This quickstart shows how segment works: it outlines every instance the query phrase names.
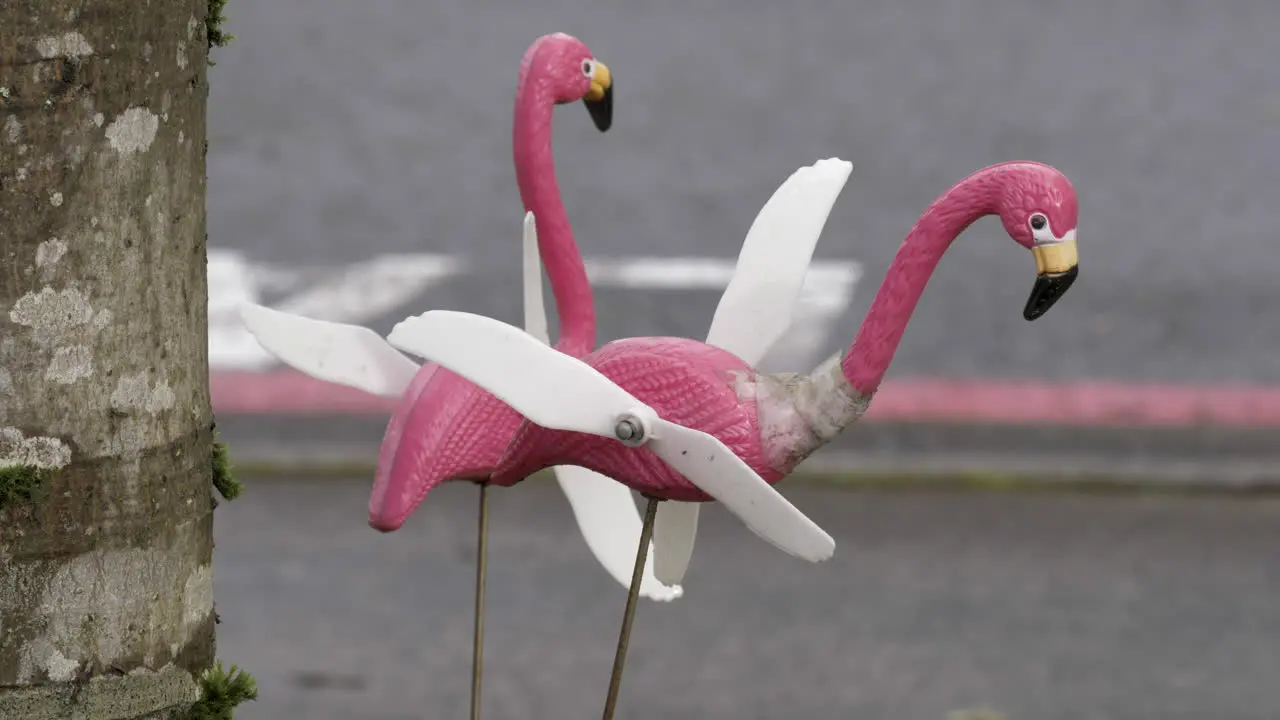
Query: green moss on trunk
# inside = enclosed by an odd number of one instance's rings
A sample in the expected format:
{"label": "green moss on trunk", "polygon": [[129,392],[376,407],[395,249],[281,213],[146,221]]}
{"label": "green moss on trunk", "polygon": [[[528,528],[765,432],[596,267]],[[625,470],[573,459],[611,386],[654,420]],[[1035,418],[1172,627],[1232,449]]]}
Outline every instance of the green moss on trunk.
{"label": "green moss on trunk", "polygon": [[243,485],[235,476],[232,469],[226,444],[215,440],[213,447],[212,464],[213,470],[213,484],[223,498],[227,500],[234,500],[243,493]]}
{"label": "green moss on trunk", "polygon": [[32,500],[39,488],[43,486],[51,471],[45,469],[22,465],[0,467],[0,510],[4,510],[11,505]]}
{"label": "green moss on trunk", "polygon": [[215,666],[207,671],[200,680],[201,695],[200,700],[193,705],[186,716],[187,720],[232,720],[234,716],[234,708],[247,701],[257,699],[256,682],[252,676],[234,665],[225,671],[220,660]]}
{"label": "green moss on trunk", "polygon": [[[207,37],[207,46],[210,51],[215,47],[224,46],[236,38],[223,31],[223,23],[227,20],[223,13],[229,0],[208,0],[205,22]],[[210,61],[210,65],[215,64]]]}

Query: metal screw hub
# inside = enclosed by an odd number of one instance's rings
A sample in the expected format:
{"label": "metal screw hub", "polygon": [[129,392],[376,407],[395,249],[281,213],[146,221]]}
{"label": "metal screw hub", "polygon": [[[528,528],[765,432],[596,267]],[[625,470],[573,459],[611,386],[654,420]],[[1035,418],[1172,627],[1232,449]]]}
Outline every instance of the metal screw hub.
{"label": "metal screw hub", "polygon": [[631,415],[624,415],[617,423],[615,427],[615,434],[618,440],[630,447],[637,447],[643,444],[646,440],[644,426],[639,418]]}

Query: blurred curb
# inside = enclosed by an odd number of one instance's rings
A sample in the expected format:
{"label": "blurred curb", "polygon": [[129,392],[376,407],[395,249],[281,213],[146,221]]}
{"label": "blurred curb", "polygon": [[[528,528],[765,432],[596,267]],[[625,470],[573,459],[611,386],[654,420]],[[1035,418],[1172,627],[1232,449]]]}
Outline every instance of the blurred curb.
{"label": "blurred curb", "polygon": [[[886,488],[954,487],[990,489],[1018,487],[1224,491],[1280,491],[1280,443],[1273,428],[1036,426],[891,422],[861,420],[802,465],[793,481]],[[232,461],[240,474],[301,474],[366,478],[371,481],[387,419],[352,415],[307,416],[217,414],[219,435],[229,445]]]}
{"label": "blurred curb", "polygon": [[936,475],[993,473],[1019,477],[1028,482],[1054,483],[1135,484],[1151,486],[1222,489],[1280,488],[1280,445],[1274,428],[996,425],[868,422],[851,428],[804,464],[804,470],[832,473],[857,472]]}

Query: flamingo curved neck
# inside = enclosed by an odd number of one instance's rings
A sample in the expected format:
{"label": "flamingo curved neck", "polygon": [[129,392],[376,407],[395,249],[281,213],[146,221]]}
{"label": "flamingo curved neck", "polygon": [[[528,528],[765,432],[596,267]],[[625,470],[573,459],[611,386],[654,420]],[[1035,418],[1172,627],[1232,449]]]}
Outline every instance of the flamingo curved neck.
{"label": "flamingo curved neck", "polygon": [[525,210],[534,212],[537,231],[539,252],[552,289],[559,321],[559,338],[556,347],[573,355],[583,355],[594,348],[596,326],[593,299],[583,260],[577,247],[557,182],[553,158],[551,122],[556,103],[548,83],[541,81],[535,64],[531,72],[522,72],[516,100],[513,145],[517,181]]}
{"label": "flamingo curved neck", "polygon": [[890,267],[852,344],[841,362],[841,370],[845,378],[859,394],[869,396],[877,390],[901,341],[907,324],[938,262],[954,240],[970,225],[983,216],[996,213],[999,194],[998,176],[1004,168],[992,166],[971,175],[958,183],[931,204],[905,238]]}

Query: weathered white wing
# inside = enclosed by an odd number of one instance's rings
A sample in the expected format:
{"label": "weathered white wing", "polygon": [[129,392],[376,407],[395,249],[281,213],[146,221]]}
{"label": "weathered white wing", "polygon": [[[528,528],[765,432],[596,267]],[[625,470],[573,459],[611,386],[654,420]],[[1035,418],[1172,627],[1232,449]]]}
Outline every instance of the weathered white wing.
{"label": "weathered white wing", "polygon": [[522,242],[523,300],[524,330],[545,344],[550,344],[548,322],[543,293],[542,280],[542,267],[537,240],[536,223],[534,215],[531,211],[526,213],[523,224]]}
{"label": "weathered white wing", "polygon": [[[612,479],[581,467],[571,466],[558,466],[553,468],[556,479],[569,502],[580,530],[591,552],[610,575],[624,587],[629,588],[642,528],[642,521],[630,490]],[[640,587],[640,595],[653,600],[668,601],[680,597],[683,593],[681,586],[666,587],[656,579],[654,568],[654,550],[651,542]]]}
{"label": "weathered white wing", "polygon": [[798,298],[817,243],[837,197],[848,180],[852,164],[832,157],[800,169],[785,182],[763,208],[745,238],[733,276],[718,305],[707,336],[706,343],[728,350],[752,365],[757,363],[790,325]]}
{"label": "weathered white wing", "polygon": [[[743,243],[734,274],[719,303],[705,342],[729,351],[751,365],[758,363],[792,322],[793,314],[816,245],[837,197],[850,175],[852,164],[832,157],[799,169],[780,186],[758,214]],[[667,502],[659,506],[655,526],[655,575],[662,583],[679,584],[686,573],[696,539],[699,504]]]}
{"label": "weathered white wing", "polygon": [[361,326],[318,320],[275,310],[250,302],[243,302],[239,308],[240,317],[250,332],[263,347],[289,366],[318,379],[359,389],[372,394],[387,397],[399,397],[409,385],[420,366],[388,344],[386,340],[370,329]]}

